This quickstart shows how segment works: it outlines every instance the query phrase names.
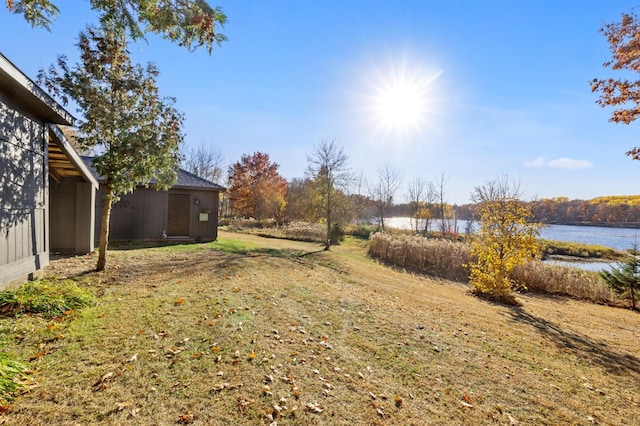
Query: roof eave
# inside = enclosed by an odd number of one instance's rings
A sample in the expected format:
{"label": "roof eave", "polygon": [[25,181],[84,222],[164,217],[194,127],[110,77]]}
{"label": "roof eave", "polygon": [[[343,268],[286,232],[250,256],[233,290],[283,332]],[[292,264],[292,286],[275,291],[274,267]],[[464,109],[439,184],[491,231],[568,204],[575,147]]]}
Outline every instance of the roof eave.
{"label": "roof eave", "polygon": [[56,124],[50,124],[49,127],[60,143],[62,149],[69,160],[81,174],[85,180],[93,185],[97,190],[99,186],[99,183],[82,159],[75,151]]}
{"label": "roof eave", "polygon": [[0,52],[0,80],[7,89],[19,100],[23,102],[42,116],[46,121],[57,124],[68,125],[74,125],[75,118],[34,82],[4,56]]}

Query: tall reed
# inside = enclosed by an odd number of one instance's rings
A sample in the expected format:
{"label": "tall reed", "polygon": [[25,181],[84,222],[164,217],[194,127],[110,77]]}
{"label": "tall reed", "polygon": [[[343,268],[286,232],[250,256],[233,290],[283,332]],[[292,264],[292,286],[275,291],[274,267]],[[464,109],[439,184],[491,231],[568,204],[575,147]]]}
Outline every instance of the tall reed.
{"label": "tall reed", "polygon": [[[459,282],[468,282],[468,269],[464,265],[473,261],[468,244],[454,242],[447,240],[429,239],[418,236],[411,236],[386,233],[375,233],[370,236],[369,255],[393,266]],[[576,268],[549,264],[539,261],[535,261],[517,267],[510,275],[519,290],[566,295],[599,303],[622,304],[621,300],[611,292],[596,272],[587,271]]]}
{"label": "tall reed", "polygon": [[468,269],[462,265],[468,264],[471,259],[468,245],[453,242],[448,240],[428,239],[418,236],[398,235],[386,233],[375,233],[370,236],[369,255],[397,267],[402,268],[456,281],[468,282]]}

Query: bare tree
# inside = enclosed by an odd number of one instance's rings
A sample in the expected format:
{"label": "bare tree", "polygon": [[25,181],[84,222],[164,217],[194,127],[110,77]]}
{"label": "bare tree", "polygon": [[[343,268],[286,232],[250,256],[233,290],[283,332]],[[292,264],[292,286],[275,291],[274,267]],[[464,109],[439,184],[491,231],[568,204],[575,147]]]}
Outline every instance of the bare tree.
{"label": "bare tree", "polygon": [[225,160],[221,151],[217,148],[210,148],[202,145],[197,148],[192,148],[184,152],[184,159],[185,169],[191,173],[215,183],[222,182],[224,165]]}
{"label": "bare tree", "polygon": [[385,163],[384,167],[378,170],[377,177],[373,184],[369,185],[369,194],[372,199],[378,215],[380,227],[384,232],[384,221],[388,208],[392,206],[394,197],[402,182],[402,177],[399,170],[388,163]]}
{"label": "bare tree", "polygon": [[325,250],[330,250],[332,224],[338,210],[337,205],[342,190],[347,188],[352,179],[350,168],[348,162],[348,156],[344,153],[343,148],[338,146],[334,139],[323,139],[314,149],[311,154],[307,156],[308,166],[306,172],[309,178],[315,182],[318,194],[322,205],[321,209],[324,214],[324,218],[326,222],[327,230],[325,245]]}
{"label": "bare tree", "polygon": [[362,170],[361,170],[353,176],[353,192],[352,197],[355,210],[356,223],[359,224],[364,223],[368,224],[370,218],[369,203],[367,197],[363,193],[367,185],[366,179]]}
{"label": "bare tree", "polygon": [[440,229],[443,239],[449,230],[449,222],[447,218],[447,205],[445,189],[446,185],[446,178],[444,173],[442,173],[439,180],[436,184],[436,200],[438,203],[438,214],[440,221]]}
{"label": "bare tree", "polygon": [[435,189],[433,183],[427,181],[421,176],[416,176],[408,185],[408,193],[407,198],[412,214],[411,218],[412,230],[418,233],[422,232],[425,236],[429,227],[429,221],[432,217],[431,207],[435,200]]}

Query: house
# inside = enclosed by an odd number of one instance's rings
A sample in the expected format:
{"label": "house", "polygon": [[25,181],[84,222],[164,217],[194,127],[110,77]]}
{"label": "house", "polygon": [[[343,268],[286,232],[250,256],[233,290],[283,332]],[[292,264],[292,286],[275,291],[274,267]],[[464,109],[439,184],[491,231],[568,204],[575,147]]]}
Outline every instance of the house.
{"label": "house", "polygon": [[[226,191],[223,187],[179,168],[176,182],[168,191],[159,191],[153,188],[153,182],[148,188],[141,185],[137,186],[133,193],[122,196],[118,202],[113,204],[110,219],[109,240],[153,240],[172,239],[198,241],[211,241],[217,239],[218,217],[220,193]],[[97,239],[100,235],[102,210],[104,203],[104,188],[100,187],[96,198],[95,209],[98,219],[95,223],[95,233]],[[100,181],[101,180],[92,165],[92,157],[82,157]]]}
{"label": "house", "polygon": [[87,253],[93,250],[94,211],[91,207],[99,184],[65,138],[58,125],[73,125],[74,118],[4,56],[0,53],[0,289],[34,276],[49,262],[49,254],[53,249],[79,253]]}

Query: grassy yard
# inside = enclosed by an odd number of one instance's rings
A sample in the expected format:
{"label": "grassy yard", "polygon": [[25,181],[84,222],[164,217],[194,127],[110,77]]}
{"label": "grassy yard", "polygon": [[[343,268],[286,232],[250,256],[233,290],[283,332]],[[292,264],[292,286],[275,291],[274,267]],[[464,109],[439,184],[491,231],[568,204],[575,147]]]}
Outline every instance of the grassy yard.
{"label": "grassy yard", "polygon": [[89,272],[95,264],[93,256],[54,261],[48,272],[61,277],[71,277],[97,296],[97,305],[50,320],[34,314],[0,318],[1,350],[30,364],[29,390],[1,408],[0,425],[129,425],[382,424],[412,425],[543,424],[640,424],[640,313],[567,299],[528,294],[520,296],[521,308],[492,304],[469,295],[465,285],[395,271],[366,258],[366,243],[352,239],[326,253],[320,245],[222,232],[217,243],[111,250],[107,273]]}

